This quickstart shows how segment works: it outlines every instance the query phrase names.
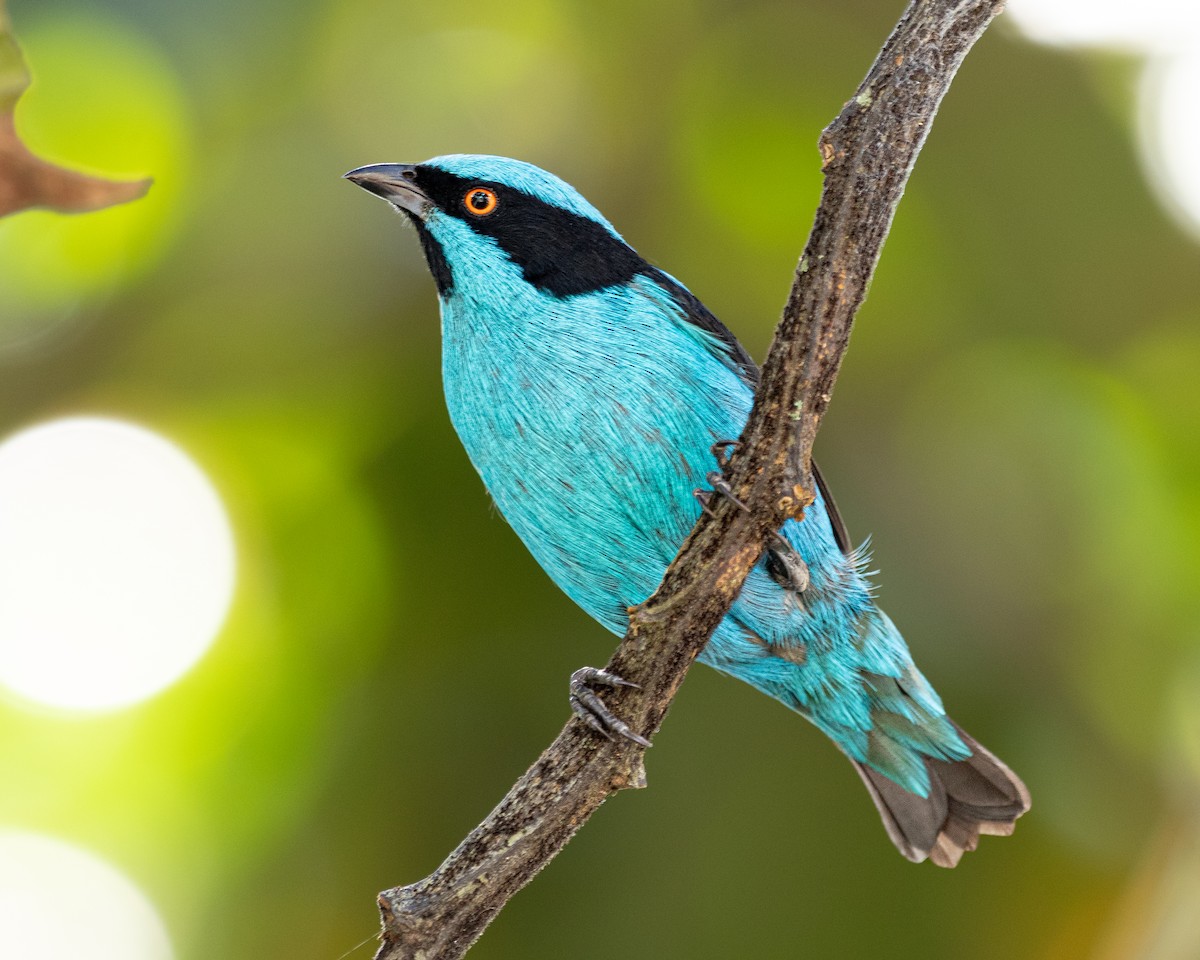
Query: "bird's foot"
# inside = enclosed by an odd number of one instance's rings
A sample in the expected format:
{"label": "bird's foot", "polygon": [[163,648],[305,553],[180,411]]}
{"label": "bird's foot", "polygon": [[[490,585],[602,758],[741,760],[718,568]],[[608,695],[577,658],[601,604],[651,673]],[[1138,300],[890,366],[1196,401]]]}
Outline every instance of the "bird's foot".
{"label": "bird's foot", "polygon": [[698,488],[693,491],[693,496],[699,504],[703,512],[707,514],[711,517],[715,517],[715,514],[711,507],[711,503],[713,496],[713,491],[708,489]]}
{"label": "bird's foot", "polygon": [[712,509],[712,499],[715,494],[719,494],[736,505],[739,509],[748,512],[748,508],[734,493],[732,487],[726,478],[725,473],[729,466],[731,455],[729,451],[735,451],[741,447],[741,442],[737,440],[721,440],[711,445],[710,450],[717,462],[719,470],[707,472],[706,479],[712,489],[699,488],[693,491],[693,495],[699,503],[703,512],[711,516],[715,515]]}
{"label": "bird's foot", "polygon": [[712,470],[706,477],[707,481],[711,484],[712,489],[698,488],[693,491],[693,495],[699,504],[703,512],[714,518],[715,514],[712,508],[713,497],[718,494],[729,500],[742,510],[748,512],[748,507],[734,494],[731,486],[721,473]]}
{"label": "bird's foot", "polygon": [[720,471],[710,471],[706,476],[707,481],[715,492],[731,502],[744,512],[749,512],[749,508],[735,495],[732,486]]}
{"label": "bird's foot", "polygon": [[619,737],[627,739],[644,747],[652,746],[650,741],[633,731],[628,725],[613,714],[602,701],[593,688],[598,687],[636,687],[640,686],[604,670],[592,667],[584,667],[577,670],[571,675],[569,701],[572,712],[590,727],[610,741]]}
{"label": "bird's foot", "polygon": [[719,469],[724,473],[728,468],[732,454],[740,449],[742,445],[740,440],[723,440],[715,442],[710,448],[710,451],[717,462]]}
{"label": "bird's foot", "polygon": [[792,545],[777,531],[773,536],[773,544],[766,550],[766,568],[768,573],[777,584],[798,594],[803,593],[808,589],[811,579],[809,568]]}

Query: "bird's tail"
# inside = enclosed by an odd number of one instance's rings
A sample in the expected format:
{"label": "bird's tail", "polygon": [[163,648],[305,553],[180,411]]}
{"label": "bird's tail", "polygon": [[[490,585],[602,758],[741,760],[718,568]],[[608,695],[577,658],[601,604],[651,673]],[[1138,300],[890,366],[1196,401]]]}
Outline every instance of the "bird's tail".
{"label": "bird's tail", "polygon": [[1006,836],[1013,832],[1016,820],[1030,808],[1030,796],[1024,784],[1006,765],[955,725],[962,742],[972,751],[969,757],[958,761],[923,757],[931,784],[927,796],[922,797],[905,789],[883,774],[858,761],[853,762],[880,813],[889,836],[903,855],[912,862],[928,860],[941,867],[955,867],[964,852],[974,850],[982,834]]}

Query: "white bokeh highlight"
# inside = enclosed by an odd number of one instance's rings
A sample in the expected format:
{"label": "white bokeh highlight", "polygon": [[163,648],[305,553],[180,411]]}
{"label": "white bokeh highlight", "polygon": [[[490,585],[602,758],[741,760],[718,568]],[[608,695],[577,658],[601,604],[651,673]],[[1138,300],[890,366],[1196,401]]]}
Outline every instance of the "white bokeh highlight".
{"label": "white bokeh highlight", "polygon": [[1143,78],[1139,107],[1141,154],[1152,184],[1165,206],[1185,228],[1200,236],[1200,44],[1193,53],[1156,60],[1148,65]]}
{"label": "white bokeh highlight", "polygon": [[163,922],[147,898],[120,872],[94,855],[57,840],[26,832],[0,831],[0,941],[4,957],[16,960],[119,960],[172,960],[174,954]]}
{"label": "white bokeh highlight", "polygon": [[1165,206],[1185,229],[1200,237],[1200,0],[1051,0],[1008,0],[1006,10],[1009,17],[1028,38],[1051,45],[1115,49],[1149,58],[1143,74],[1136,121],[1142,163],[1151,184]]}
{"label": "white bokeh highlight", "polygon": [[1072,0],[1008,0],[1004,14],[1030,39],[1049,45],[1099,47],[1137,53],[1150,53],[1173,49],[1184,49],[1200,41],[1200,4],[1193,0]]}
{"label": "white bokeh highlight", "polygon": [[91,417],[62,419],[23,431],[0,444],[0,685],[26,699],[58,708],[91,710],[123,707],[156,694],[190,669],[213,642],[229,609],[234,585],[235,556],[232,533],[223,505],[208,478],[180,448],[149,430],[120,421]]}

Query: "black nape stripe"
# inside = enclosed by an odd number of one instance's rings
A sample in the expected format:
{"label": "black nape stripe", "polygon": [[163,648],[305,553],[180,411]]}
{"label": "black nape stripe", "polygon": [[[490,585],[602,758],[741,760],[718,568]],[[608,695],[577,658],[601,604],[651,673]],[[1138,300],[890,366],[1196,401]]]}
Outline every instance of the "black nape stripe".
{"label": "black nape stripe", "polygon": [[[538,289],[561,298],[581,294],[623,283],[652,269],[638,254],[599,223],[497,182],[459,177],[436,168],[416,166],[417,184],[443,212],[467,222],[478,233],[492,238],[522,271],[525,279]],[[467,212],[463,200],[469,188],[480,186],[496,191],[499,202],[495,213],[480,218]],[[438,268],[444,271],[448,291],[452,280],[443,252],[438,250],[439,267],[429,249],[437,244],[422,231],[422,244],[441,293],[443,280],[438,277]]]}

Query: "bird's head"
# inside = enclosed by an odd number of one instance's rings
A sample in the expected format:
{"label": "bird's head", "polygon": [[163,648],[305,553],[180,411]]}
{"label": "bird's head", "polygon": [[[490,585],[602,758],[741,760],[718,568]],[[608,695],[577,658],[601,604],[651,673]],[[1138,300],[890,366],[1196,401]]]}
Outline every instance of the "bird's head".
{"label": "bird's head", "polygon": [[344,174],[347,179],[392,204],[415,224],[441,297],[450,297],[457,286],[495,272],[518,270],[523,280],[543,292],[563,298],[628,281],[648,266],[624,241],[608,221],[569,184],[531,164],[502,157],[479,155],[446,155],[417,164],[378,164],[361,167]]}

